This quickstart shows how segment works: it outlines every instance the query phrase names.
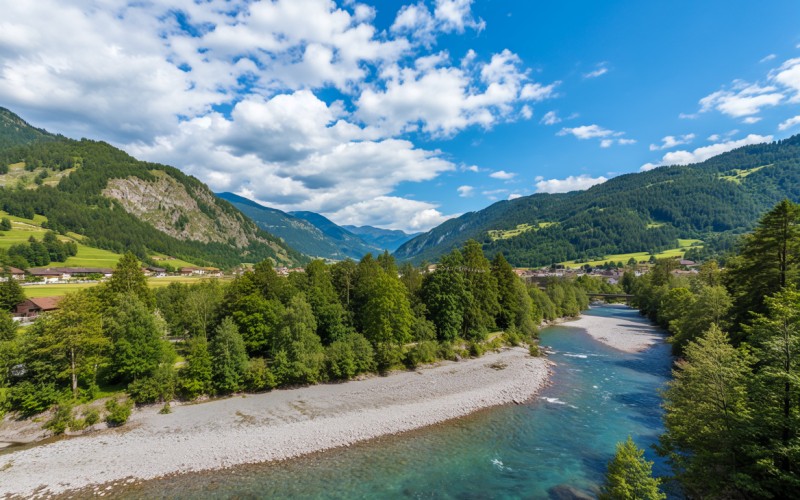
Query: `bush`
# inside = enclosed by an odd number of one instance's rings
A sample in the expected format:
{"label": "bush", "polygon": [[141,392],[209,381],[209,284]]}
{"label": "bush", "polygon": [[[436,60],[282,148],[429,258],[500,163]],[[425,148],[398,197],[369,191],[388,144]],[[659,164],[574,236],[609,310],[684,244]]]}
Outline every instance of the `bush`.
{"label": "bush", "polygon": [[425,340],[417,343],[414,347],[410,349],[406,355],[405,362],[409,368],[414,368],[422,364],[431,363],[436,361],[439,348],[437,342],[430,340]]}
{"label": "bush", "polygon": [[254,358],[249,360],[247,369],[244,374],[244,380],[245,388],[249,391],[255,392],[272,390],[276,385],[276,381],[274,375],[267,365],[266,361],[262,358]]}
{"label": "bush", "polygon": [[133,406],[133,400],[127,400],[123,403],[120,403],[116,398],[106,401],[106,409],[108,413],[106,417],[106,421],[110,427],[115,427],[120,426],[126,423],[131,414]]}
{"label": "bush", "polygon": [[503,335],[504,342],[511,346],[516,346],[520,345],[523,341],[523,334],[513,325],[512,325],[506,329]]}
{"label": "bush", "polygon": [[9,395],[9,401],[11,408],[20,411],[24,417],[31,416],[43,412],[59,401],[60,395],[53,384],[42,384],[38,385],[29,381],[25,381],[12,388]]}
{"label": "bush", "polygon": [[452,344],[448,342],[444,342],[439,344],[439,349],[438,356],[440,359],[444,359],[453,361],[457,361],[459,359],[457,354]]}
{"label": "bush", "polygon": [[326,368],[330,378],[335,379],[349,379],[361,373],[374,371],[376,367],[374,350],[368,340],[362,335],[355,333],[351,333],[334,342],[326,350]]}
{"label": "bush", "polygon": [[472,357],[479,357],[483,355],[485,351],[484,346],[479,342],[473,341],[469,343],[468,347],[469,351],[469,355]]}
{"label": "bush", "polygon": [[375,353],[375,357],[379,371],[384,372],[400,364],[403,358],[402,347],[389,343],[380,343],[376,346]]}
{"label": "bush", "polygon": [[96,424],[100,421],[100,412],[95,408],[87,408],[83,413],[84,420],[87,426],[92,426]]}
{"label": "bush", "polygon": [[529,346],[529,354],[534,357],[540,357],[542,356],[542,352],[540,347],[538,343],[534,342],[532,342]]}
{"label": "bush", "polygon": [[173,399],[175,390],[175,373],[171,366],[162,366],[156,369],[154,375],[136,380],[128,385],[128,393],[136,404],[144,404],[169,401]]}
{"label": "bush", "polygon": [[62,435],[73,422],[73,408],[72,404],[68,402],[57,404],[52,418],[45,423],[43,427],[51,431],[56,435]]}

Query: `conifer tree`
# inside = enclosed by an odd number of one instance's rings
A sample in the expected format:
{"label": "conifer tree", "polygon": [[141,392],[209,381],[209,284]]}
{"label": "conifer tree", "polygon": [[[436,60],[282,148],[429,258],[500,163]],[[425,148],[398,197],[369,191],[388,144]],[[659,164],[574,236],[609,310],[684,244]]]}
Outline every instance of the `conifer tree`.
{"label": "conifer tree", "polygon": [[617,444],[615,456],[609,464],[605,482],[602,487],[599,497],[602,500],[665,500],[667,496],[659,491],[660,480],[652,477],[652,462],[644,460],[644,451],[638,448],[629,435],[625,442]]}

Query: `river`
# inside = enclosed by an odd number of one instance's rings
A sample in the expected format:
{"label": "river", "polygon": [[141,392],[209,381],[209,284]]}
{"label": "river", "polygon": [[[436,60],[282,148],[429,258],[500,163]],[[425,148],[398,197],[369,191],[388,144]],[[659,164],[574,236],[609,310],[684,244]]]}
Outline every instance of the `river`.
{"label": "river", "polygon": [[[551,385],[527,404],[489,409],[455,421],[350,447],[274,464],[242,466],[223,471],[189,474],[151,481],[111,492],[113,496],[132,498],[446,498],[468,499],[489,498],[579,498],[581,494],[593,496],[602,480],[606,465],[614,452],[615,444],[631,435],[639,447],[646,449],[646,458],[656,461],[656,472],[667,473],[667,469],[650,448],[662,431],[659,391],[669,377],[671,359],[668,345],[659,344],[637,354],[625,354],[595,341],[583,331],[566,325],[549,327],[541,332],[541,343],[551,351],[549,358],[556,363]],[[588,311],[587,315],[620,317],[646,323],[633,309],[616,306],[601,306]]]}

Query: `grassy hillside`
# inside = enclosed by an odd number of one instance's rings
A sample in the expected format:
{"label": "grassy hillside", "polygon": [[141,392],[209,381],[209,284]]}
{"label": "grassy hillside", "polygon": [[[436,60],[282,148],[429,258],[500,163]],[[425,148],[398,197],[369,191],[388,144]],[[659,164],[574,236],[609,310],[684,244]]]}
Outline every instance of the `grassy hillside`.
{"label": "grassy hillside", "polygon": [[471,238],[480,241],[487,256],[502,252],[512,264],[529,267],[569,261],[604,261],[615,255],[642,252],[653,253],[679,247],[678,238],[701,239],[707,242],[726,241],[725,237],[743,233],[752,228],[758,217],[782,199],[800,200],[800,135],[783,141],[745,147],[717,156],[699,164],[658,168],[648,172],[619,176],[585,191],[562,194],[539,194],[494,204],[481,211],[469,213],[445,223],[403,245],[394,254],[400,259],[432,261]]}
{"label": "grassy hillside", "polygon": [[145,261],[152,254],[164,254],[188,263],[231,267],[243,262],[257,262],[270,257],[276,264],[290,265],[304,261],[303,256],[276,237],[262,230],[229,203],[216,198],[204,184],[173,167],[140,161],[106,143],[88,140],[76,141],[33,128],[7,110],[0,109],[0,149],[0,208],[13,215],[29,219],[38,215],[47,218],[47,227],[63,234],[72,232],[84,235],[83,245],[119,253],[130,250]]}

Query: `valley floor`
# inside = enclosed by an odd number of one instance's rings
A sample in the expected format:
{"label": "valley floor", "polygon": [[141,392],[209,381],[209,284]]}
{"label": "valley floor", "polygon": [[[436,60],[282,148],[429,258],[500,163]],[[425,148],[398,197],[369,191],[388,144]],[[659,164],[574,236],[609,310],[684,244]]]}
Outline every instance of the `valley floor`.
{"label": "valley floor", "polygon": [[321,385],[254,395],[239,396],[205,403],[174,406],[172,414],[159,414],[160,405],[136,410],[127,425],[0,455],[0,495],[30,496],[35,493],[57,493],[103,483],[149,479],[173,473],[218,469],[241,464],[280,460],[351,444],[384,435],[402,432],[463,416],[483,408],[528,400],[547,383],[548,360],[529,356],[525,348],[511,348],[475,359],[442,363],[417,370],[339,384]]}

